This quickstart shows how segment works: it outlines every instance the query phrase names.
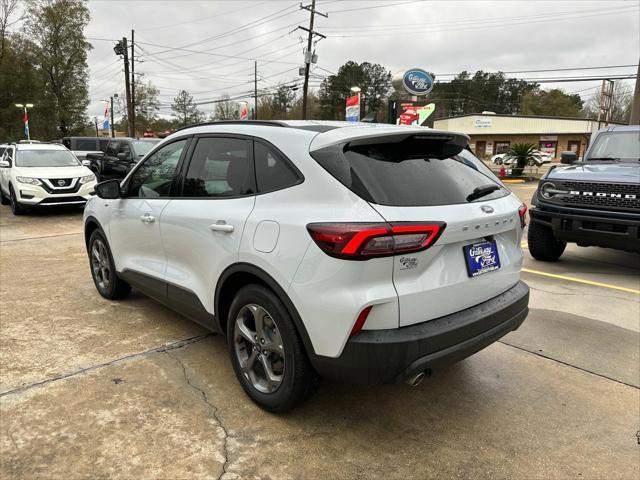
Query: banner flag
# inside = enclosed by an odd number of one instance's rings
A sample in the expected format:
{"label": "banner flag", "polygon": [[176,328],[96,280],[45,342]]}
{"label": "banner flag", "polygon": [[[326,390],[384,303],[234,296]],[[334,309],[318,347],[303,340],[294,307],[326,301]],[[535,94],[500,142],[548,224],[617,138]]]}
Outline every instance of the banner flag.
{"label": "banner flag", "polygon": [[346,121],[351,122],[358,122],[360,119],[360,99],[359,95],[354,95],[346,99]]}

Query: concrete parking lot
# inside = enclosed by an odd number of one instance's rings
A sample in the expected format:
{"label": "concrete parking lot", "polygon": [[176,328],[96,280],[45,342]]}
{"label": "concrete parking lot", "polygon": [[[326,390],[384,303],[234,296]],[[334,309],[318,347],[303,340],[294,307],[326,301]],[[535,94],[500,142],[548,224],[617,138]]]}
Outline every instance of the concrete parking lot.
{"label": "concrete parking lot", "polygon": [[[353,479],[464,478],[607,478],[635,479],[640,478],[640,256],[611,250],[570,246],[558,264],[539,263],[526,254],[524,279],[531,287],[531,313],[521,328],[476,355],[443,371],[414,389],[404,385],[365,387],[325,381],[313,399],[290,414],[278,416],[261,411],[244,395],[233,374],[223,340],[136,292],[123,302],[111,302],[99,297],[92,283],[84,246],[80,211],[59,211],[16,217],[3,205],[0,211],[0,478],[173,478],[276,479],[319,478]],[[536,184],[512,187],[528,203]]]}

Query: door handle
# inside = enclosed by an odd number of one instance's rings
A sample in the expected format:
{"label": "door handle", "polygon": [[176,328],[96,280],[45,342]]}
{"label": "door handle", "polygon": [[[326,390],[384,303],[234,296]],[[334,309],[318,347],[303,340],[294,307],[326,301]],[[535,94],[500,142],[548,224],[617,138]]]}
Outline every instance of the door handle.
{"label": "door handle", "polygon": [[210,225],[209,224],[209,229],[213,231],[218,231],[226,233],[230,233],[234,231],[234,226],[229,224],[227,224],[225,220],[218,220],[217,222]]}
{"label": "door handle", "polygon": [[140,220],[144,223],[150,224],[151,223],[155,222],[155,217],[154,217],[147,213],[147,214],[140,216]]}

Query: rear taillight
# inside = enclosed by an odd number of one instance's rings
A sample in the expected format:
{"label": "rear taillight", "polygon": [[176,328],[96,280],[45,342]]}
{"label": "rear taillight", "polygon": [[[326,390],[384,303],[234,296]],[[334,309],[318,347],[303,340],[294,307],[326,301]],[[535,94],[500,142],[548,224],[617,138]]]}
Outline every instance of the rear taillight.
{"label": "rear taillight", "polygon": [[519,208],[518,211],[520,219],[521,226],[523,229],[526,225],[526,216],[527,208],[526,204],[522,204]]}
{"label": "rear taillight", "polygon": [[338,258],[354,260],[364,260],[375,257],[380,257],[419,251],[429,248],[434,243],[444,230],[446,225],[444,222],[402,222],[393,224],[381,223],[314,223],[307,225],[309,233],[318,246],[328,255]]}

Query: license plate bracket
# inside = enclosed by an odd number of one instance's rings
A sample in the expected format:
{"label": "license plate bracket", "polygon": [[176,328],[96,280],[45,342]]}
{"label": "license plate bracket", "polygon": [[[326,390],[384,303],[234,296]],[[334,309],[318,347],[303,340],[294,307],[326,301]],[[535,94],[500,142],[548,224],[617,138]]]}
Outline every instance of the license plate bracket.
{"label": "license plate bracket", "polygon": [[468,277],[475,277],[481,275],[500,269],[500,259],[498,253],[497,245],[495,241],[485,241],[466,245],[463,248]]}

